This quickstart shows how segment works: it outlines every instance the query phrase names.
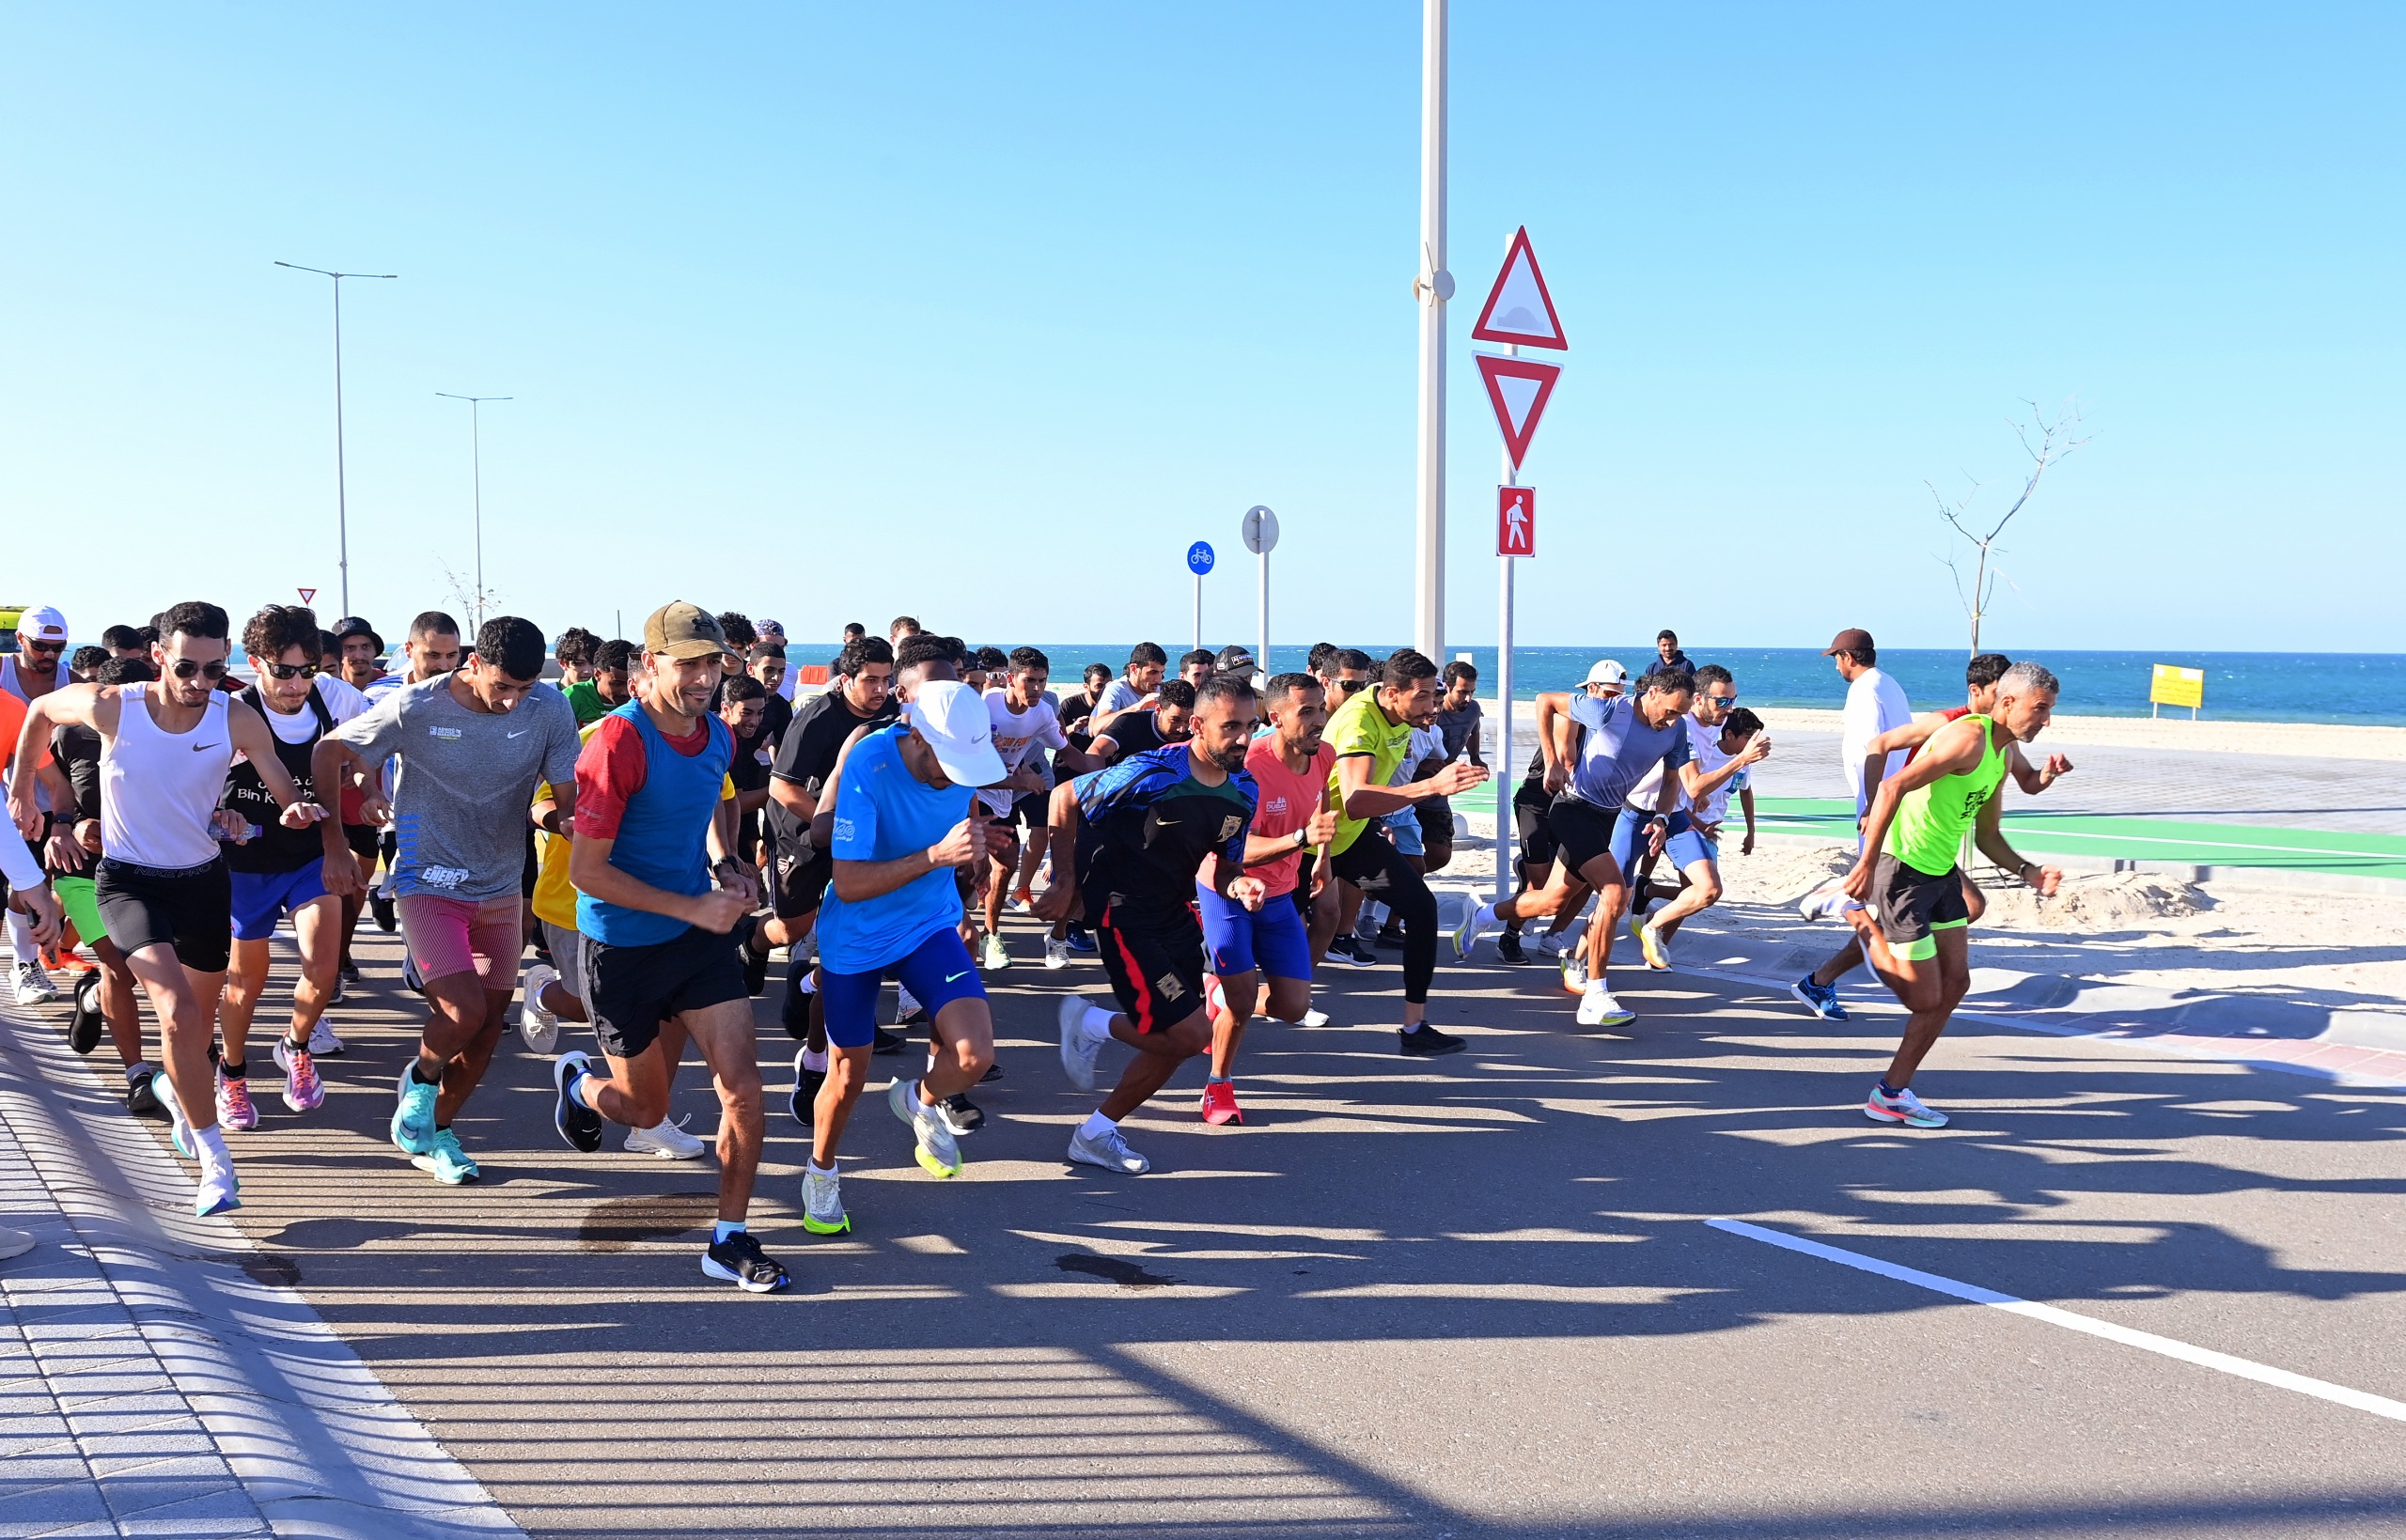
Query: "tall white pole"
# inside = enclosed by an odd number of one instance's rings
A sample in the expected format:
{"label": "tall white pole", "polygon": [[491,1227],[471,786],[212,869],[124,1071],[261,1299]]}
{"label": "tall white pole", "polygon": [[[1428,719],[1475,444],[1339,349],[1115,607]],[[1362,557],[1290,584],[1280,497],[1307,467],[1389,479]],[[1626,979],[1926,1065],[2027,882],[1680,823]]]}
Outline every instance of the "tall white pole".
{"label": "tall white pole", "polygon": [[1270,635],[1270,553],[1265,550],[1258,557],[1258,645],[1256,661],[1265,679],[1271,671],[1269,660]]}
{"label": "tall white pole", "polygon": [[1444,568],[1445,516],[1445,304],[1454,292],[1453,277],[1445,269],[1446,188],[1447,0],[1424,0],[1424,55],[1420,268],[1414,288],[1421,307],[1415,564],[1414,647],[1431,660],[1444,657]]}
{"label": "tall white pole", "polygon": [[335,411],[336,436],[337,466],[338,568],[342,616],[352,615],[348,583],[347,516],[347,483],[344,444],[339,289],[341,274],[333,276],[334,356],[335,369]]}
{"label": "tall white pole", "polygon": [[474,511],[474,539],[477,595],[476,623],[478,635],[482,632],[485,605],[485,586],[483,583],[481,558],[480,440],[480,400],[472,400],[472,500]]}
{"label": "tall white pole", "polygon": [[[1499,723],[1492,785],[1495,787],[1495,902],[1511,897],[1518,888],[1513,853],[1515,829],[1512,800],[1518,784],[1513,730],[1515,715],[1513,670],[1515,557],[1499,554],[1499,643],[1496,677]],[[1508,445],[1501,453],[1503,485],[1517,486],[1517,475]],[[1519,356],[1518,346],[1508,347],[1508,354]]]}
{"label": "tall white pole", "polygon": [[1203,607],[1203,575],[1199,572],[1195,575],[1194,604],[1193,648],[1198,649],[1202,646],[1203,626],[1202,618]]}

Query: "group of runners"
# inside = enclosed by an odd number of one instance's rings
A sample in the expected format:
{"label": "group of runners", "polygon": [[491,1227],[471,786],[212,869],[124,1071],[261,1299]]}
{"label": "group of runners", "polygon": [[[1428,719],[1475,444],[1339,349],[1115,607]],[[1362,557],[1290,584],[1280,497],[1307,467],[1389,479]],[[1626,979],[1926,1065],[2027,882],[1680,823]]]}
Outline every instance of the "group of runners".
{"label": "group of runners", "polygon": [[[668,1119],[671,1086],[690,1046],[715,1083],[720,1205],[702,1270],[752,1292],[789,1283],[745,1223],[767,1132],[754,1009],[777,950],[789,958],[776,1015],[796,1042],[788,1110],[810,1134],[801,1195],[807,1231],[848,1230],[836,1154],[877,1056],[911,1054],[883,1093],[926,1173],[950,1177],[984,1117],[970,1090],[1001,1075],[984,975],[1016,965],[999,917],[1007,903],[1040,921],[1045,970],[1098,959],[1109,999],[1063,992],[1056,1019],[1064,1073],[1099,1101],[1070,1136],[1067,1159],[1133,1175],[1151,1168],[1122,1128],[1192,1059],[1209,1057],[1198,1115],[1213,1126],[1243,1122],[1233,1076],[1255,1019],[1320,1025],[1312,980],[1328,958],[1373,968],[1400,949],[1399,1054],[1436,1058],[1467,1046],[1426,1019],[1443,937],[1431,875],[1452,860],[1455,798],[1488,779],[1476,675],[1468,662],[1316,646],[1305,671],[1268,675],[1242,646],[1170,657],[1149,643],[1057,690],[1043,651],[974,648],[898,617],[883,636],[851,626],[820,690],[801,692],[781,627],[679,601],[652,613],[638,645],[498,616],[469,636],[443,612],[416,615],[393,657],[367,621],[269,604],[237,627],[217,605],[187,601],[73,652],[56,609],[30,607],[0,668],[0,738],[17,840],[0,838],[18,1005],[67,1004],[70,1047],[116,1047],[131,1113],[160,1117],[197,1173],[197,1214],[241,1203],[227,1134],[258,1127],[250,1043],[279,925],[289,920],[300,968],[271,1055],[292,1113],[322,1104],[321,1062],[344,1051],[325,1012],[362,980],[352,941],[364,917],[403,937],[401,982],[425,1001],[418,1048],[395,1084],[389,1138],[413,1165],[451,1185],[480,1174],[456,1126],[510,1027],[551,1066],[557,1133],[588,1153],[617,1125],[629,1150],[692,1159],[711,1148]],[[1539,697],[1539,742],[1516,798],[1518,894],[1467,907],[1450,940],[1464,962],[1490,930],[1509,963],[1535,921],[1586,1026],[1630,1019],[1606,981],[1613,936],[1626,914],[1647,968],[1665,970],[1680,926],[1720,897],[1719,854],[1734,803],[1755,843],[1751,770],[1772,745],[1726,668],[1693,665],[1667,630],[1642,677],[1602,661],[1578,691]],[[1903,1047],[1865,1106],[1877,1120],[1942,1125],[1910,1084],[1968,979],[1962,930],[1980,900],[1959,861],[1964,842],[2046,892],[2059,874],[2023,862],[1998,835],[1996,787],[2008,772],[2034,792],[2070,768],[2058,756],[2035,769],[2019,751],[2045,726],[2056,681],[2037,665],[1975,658],[1964,708],[1914,720],[1859,630],[1829,649],[1850,689],[1847,751],[1858,786],[1862,860],[1804,907],[1857,935],[1794,991],[1817,1015],[1843,1018],[1836,980],[1867,960],[1910,1011]],[[559,1046],[563,1023],[588,1024],[598,1053]],[[1107,1086],[1101,1055],[1113,1040],[1130,1050]],[[158,1024],[159,1062],[146,1054],[142,1003]]]}

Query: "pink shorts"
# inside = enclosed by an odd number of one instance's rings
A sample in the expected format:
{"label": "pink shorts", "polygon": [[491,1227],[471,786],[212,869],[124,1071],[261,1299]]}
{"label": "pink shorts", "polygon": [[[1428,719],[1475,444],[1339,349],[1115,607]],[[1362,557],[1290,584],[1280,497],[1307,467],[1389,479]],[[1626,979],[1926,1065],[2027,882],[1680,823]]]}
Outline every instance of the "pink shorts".
{"label": "pink shorts", "polygon": [[421,978],[427,981],[473,971],[488,991],[508,992],[516,988],[523,945],[521,895],[514,894],[477,902],[430,895],[401,896],[396,902],[400,930]]}

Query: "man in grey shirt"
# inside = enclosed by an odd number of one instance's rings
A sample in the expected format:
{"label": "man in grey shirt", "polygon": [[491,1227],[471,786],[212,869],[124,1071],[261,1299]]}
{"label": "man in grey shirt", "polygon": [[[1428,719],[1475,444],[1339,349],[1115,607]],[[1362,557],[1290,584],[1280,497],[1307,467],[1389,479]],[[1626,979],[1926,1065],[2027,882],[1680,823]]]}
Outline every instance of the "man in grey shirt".
{"label": "man in grey shirt", "polygon": [[[489,1064],[515,990],[523,939],[520,896],[527,823],[538,787],[549,782],[562,830],[571,814],[579,739],[573,709],[562,693],[539,683],[546,649],[540,630],[520,616],[490,619],[458,669],[388,692],[371,709],[321,738],[313,757],[313,774],[337,786],[395,756],[402,763],[389,816],[397,839],[391,879],[408,955],[431,1008],[415,1063],[401,1076],[391,1138],[415,1165],[452,1185],[479,1175],[450,1127]],[[339,894],[361,891],[366,877],[337,829],[324,837],[327,887]],[[372,788],[364,805],[371,821],[386,809]]]}
{"label": "man in grey shirt", "polygon": [[1155,694],[1166,671],[1167,656],[1158,645],[1142,641],[1133,647],[1122,676],[1109,683],[1091,713],[1091,721],[1097,729],[1109,718],[1138,705]]}

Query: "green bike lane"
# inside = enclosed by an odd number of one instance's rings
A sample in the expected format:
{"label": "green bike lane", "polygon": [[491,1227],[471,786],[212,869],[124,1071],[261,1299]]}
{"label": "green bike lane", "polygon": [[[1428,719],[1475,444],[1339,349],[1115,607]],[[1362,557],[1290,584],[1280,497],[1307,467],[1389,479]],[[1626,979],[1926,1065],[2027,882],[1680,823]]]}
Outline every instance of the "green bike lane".
{"label": "green bike lane", "polygon": [[[2123,815],[2009,811],[2003,816],[2008,835],[2016,848],[2030,853],[2078,857],[2096,862],[2131,861],[2217,867],[2248,867],[2406,881],[2406,835],[2216,823]],[[1758,798],[1758,825],[1765,833],[1814,835],[1840,841],[1853,836],[1853,811],[1846,799]]]}

